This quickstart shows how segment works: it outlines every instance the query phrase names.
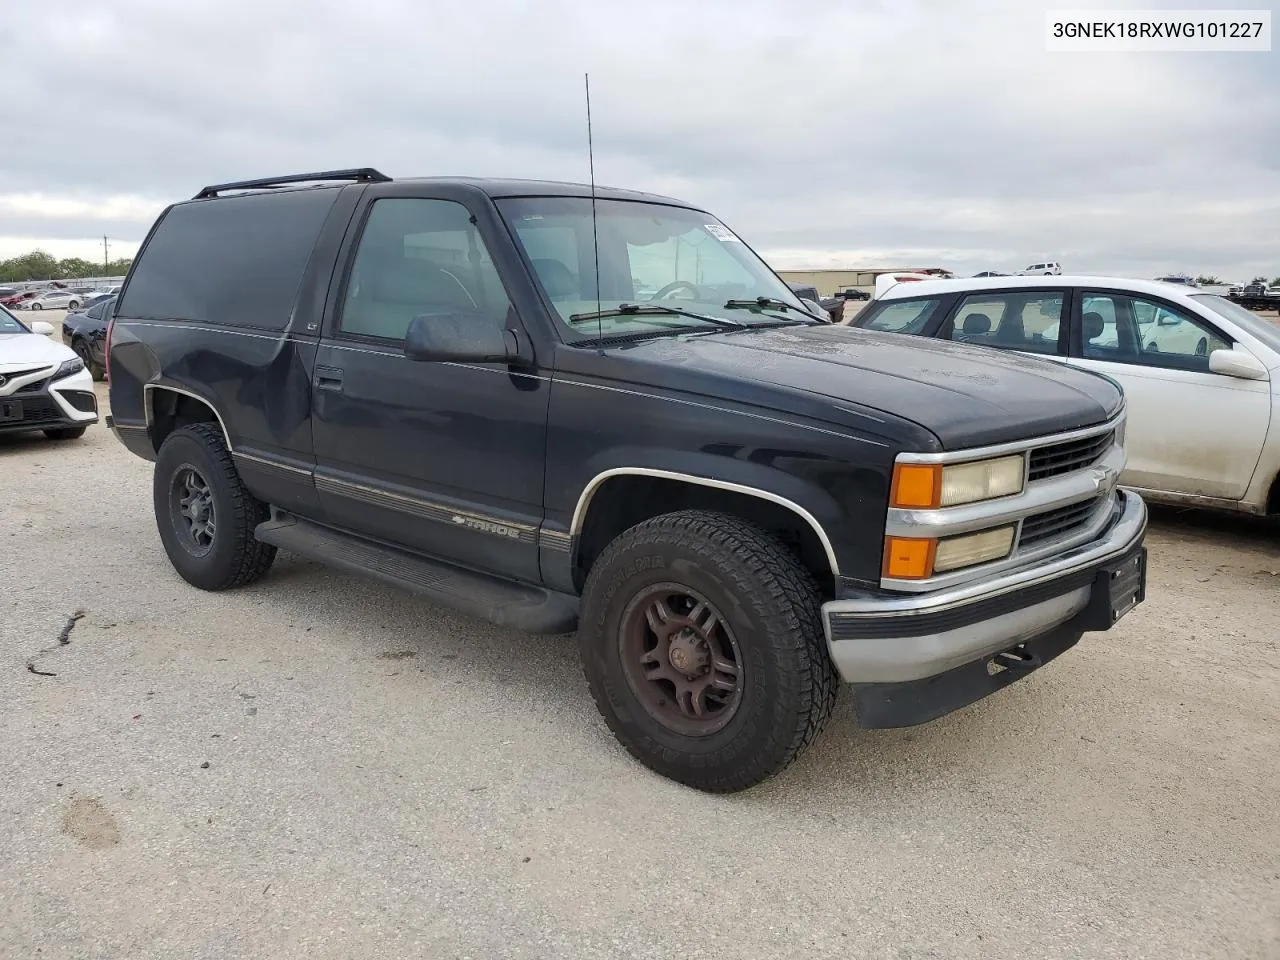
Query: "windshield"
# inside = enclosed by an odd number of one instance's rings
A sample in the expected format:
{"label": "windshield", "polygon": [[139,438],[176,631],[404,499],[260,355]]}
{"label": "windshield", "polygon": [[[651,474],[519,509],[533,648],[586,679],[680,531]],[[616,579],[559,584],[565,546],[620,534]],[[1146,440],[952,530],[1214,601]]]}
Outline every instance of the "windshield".
{"label": "windshield", "polygon": [[1280,352],[1280,327],[1251,312],[1237,304],[1216,295],[1198,294],[1190,297],[1224,318],[1230,320],[1275,351]]}
{"label": "windshield", "polygon": [[[596,337],[595,313],[616,311],[624,305],[670,308],[631,310],[598,320],[603,336],[616,337],[792,321],[816,322],[792,291],[734,234],[708,214],[684,208],[636,201],[600,200],[596,202],[597,220],[593,236],[592,200],[579,197],[506,198],[496,202],[530,262],[547,297],[573,340]],[[748,310],[729,302],[760,299],[773,301]],[[599,307],[595,250],[599,253]]]}
{"label": "windshield", "polygon": [[27,328],[15,317],[2,307],[0,307],[0,334],[28,333]]}

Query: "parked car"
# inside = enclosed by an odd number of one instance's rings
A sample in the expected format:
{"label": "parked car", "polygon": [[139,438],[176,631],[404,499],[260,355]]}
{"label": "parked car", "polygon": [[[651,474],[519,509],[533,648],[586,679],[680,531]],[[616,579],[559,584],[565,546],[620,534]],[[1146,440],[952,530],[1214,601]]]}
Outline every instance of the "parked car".
{"label": "parked car", "polygon": [[39,320],[28,326],[6,310],[0,307],[0,434],[41,430],[50,440],[78,439],[98,417],[92,381],[83,361],[69,348],[51,340],[53,326]]}
{"label": "parked car", "polygon": [[870,299],[870,293],[864,290],[853,288],[848,288],[837,293],[836,296],[846,300],[865,301]]}
{"label": "parked car", "polygon": [[108,299],[116,295],[108,292],[98,292],[85,296],[79,308],[80,312],[86,311],[91,307]]}
{"label": "parked car", "polygon": [[1223,297],[1161,282],[1100,277],[1059,277],[917,283],[891,288],[855,320],[858,327],[968,343],[1051,358],[1063,364],[1105,374],[1123,386],[1129,408],[1128,463],[1120,482],[1149,499],[1184,505],[1225,508],[1259,514],[1280,512],[1280,419],[1273,414],[1280,406],[1280,329]]}
{"label": "parked car", "polygon": [[1198,288],[1198,285],[1193,278],[1183,275],[1169,275],[1155,278],[1157,282],[1170,283],[1189,287]]}
{"label": "parked car", "polygon": [[31,299],[37,295],[39,291],[29,290],[14,293],[0,298],[0,307],[15,309],[21,309],[20,304]]}
{"label": "parked car", "polygon": [[80,312],[67,314],[62,323],[62,339],[85,363],[94,381],[105,380],[105,344],[106,330],[116,298],[108,296]]}
{"label": "parked car", "polygon": [[983,271],[973,274],[975,278],[993,277],[1008,276],[1009,274],[996,271]]}
{"label": "parked car", "polygon": [[82,301],[80,295],[66,289],[55,288],[46,290],[19,304],[19,308],[37,311],[47,309],[63,309],[71,311],[78,309]]}
{"label": "parked car", "polygon": [[[709,792],[744,789],[783,769],[816,735],[832,711],[840,678],[856,684],[852,704],[865,725],[884,728],[926,722],[998,690],[1073,646],[1084,632],[1107,629],[1144,597],[1144,502],[1115,488],[1124,457],[1125,398],[1112,380],[1060,365],[952,343],[933,347],[817,321],[748,245],[711,214],[667,197],[559,183],[443,178],[392,180],[369,168],[211,186],[162,212],[132,265],[107,336],[112,430],[130,451],[154,463],[153,500],[161,543],[178,574],[200,589],[227,590],[266,575],[279,548],[397,585],[508,627],[552,634],[576,629],[587,684],[611,730],[635,757],[664,775]],[[636,297],[633,276],[672,276],[646,300]],[[739,290],[727,300],[696,279],[704,274]]]}
{"label": "parked car", "polygon": [[1055,262],[1043,262],[1030,265],[1017,273],[1021,276],[1038,275],[1061,275],[1061,267],[1059,263]]}

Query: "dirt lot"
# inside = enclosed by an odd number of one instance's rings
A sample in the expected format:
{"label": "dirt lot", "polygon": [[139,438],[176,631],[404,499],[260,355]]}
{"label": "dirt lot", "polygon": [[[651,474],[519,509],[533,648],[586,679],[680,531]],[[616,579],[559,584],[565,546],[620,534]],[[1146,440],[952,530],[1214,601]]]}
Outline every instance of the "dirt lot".
{"label": "dirt lot", "polygon": [[617,747],[585,694],[570,638],[527,638],[297,559],[283,556],[265,581],[234,594],[202,594],[179,581],[162,554],[151,515],[149,469],[97,425],[78,443],[0,438],[0,547],[8,559],[0,609],[0,956],[57,958],[524,957],[1154,958],[1280,958],[1280,533],[1269,525],[1159,512],[1151,536],[1150,598],[1111,634],[1091,636],[1054,664],[992,698],[928,726],[898,731],[859,731],[846,698],[817,746],[781,777],[744,795],[701,796],[648,773]]}

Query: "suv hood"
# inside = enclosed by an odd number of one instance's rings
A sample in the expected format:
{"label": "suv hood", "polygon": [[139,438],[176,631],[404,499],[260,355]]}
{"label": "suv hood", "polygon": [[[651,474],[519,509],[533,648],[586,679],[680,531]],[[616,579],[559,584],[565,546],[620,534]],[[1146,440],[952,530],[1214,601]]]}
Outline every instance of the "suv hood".
{"label": "suv hood", "polygon": [[788,388],[895,415],[925,427],[939,439],[944,449],[958,449],[1019,440],[1102,423],[1118,412],[1124,400],[1120,387],[1108,378],[1056,362],[1005,351],[835,325],[816,325],[730,332],[645,341],[634,345],[634,358],[691,367],[704,372]]}

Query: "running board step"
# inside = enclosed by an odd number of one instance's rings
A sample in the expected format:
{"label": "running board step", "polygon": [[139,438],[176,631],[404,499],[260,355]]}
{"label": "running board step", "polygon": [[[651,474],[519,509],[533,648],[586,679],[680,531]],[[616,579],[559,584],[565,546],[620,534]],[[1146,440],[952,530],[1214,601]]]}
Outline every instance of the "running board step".
{"label": "running board step", "polygon": [[528,584],[516,583],[415,555],[397,548],[294,517],[282,517],[259,524],[254,531],[258,540],[347,572],[366,575],[391,585],[424,595],[446,606],[497,624],[536,634],[566,633],[576,629],[579,603],[576,597]]}

